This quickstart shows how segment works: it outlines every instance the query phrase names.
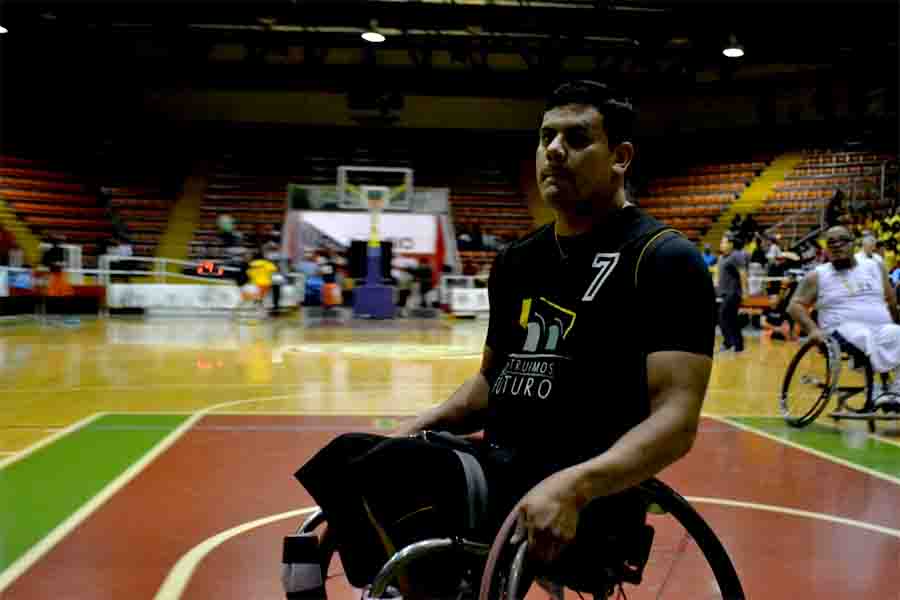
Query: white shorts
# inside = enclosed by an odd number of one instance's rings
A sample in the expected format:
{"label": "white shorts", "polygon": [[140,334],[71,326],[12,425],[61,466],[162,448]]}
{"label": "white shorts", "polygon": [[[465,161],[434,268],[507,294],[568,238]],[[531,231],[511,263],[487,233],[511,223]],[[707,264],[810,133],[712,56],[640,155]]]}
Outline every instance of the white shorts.
{"label": "white shorts", "polygon": [[892,324],[887,324],[875,326],[856,322],[842,324],[836,329],[847,341],[860,350],[868,357],[875,372],[884,373],[892,370],[900,365],[900,325]]}

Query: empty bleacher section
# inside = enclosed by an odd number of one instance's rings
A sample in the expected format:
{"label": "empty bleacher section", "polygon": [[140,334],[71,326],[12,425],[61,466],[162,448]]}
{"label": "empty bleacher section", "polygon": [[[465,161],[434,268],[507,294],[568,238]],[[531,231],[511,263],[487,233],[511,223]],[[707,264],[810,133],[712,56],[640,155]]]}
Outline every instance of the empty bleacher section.
{"label": "empty bleacher section", "polygon": [[52,235],[64,236],[66,243],[81,245],[83,266],[90,269],[97,265],[97,257],[119,234],[129,241],[135,256],[152,256],[165,224],[174,195],[172,187],[155,178],[119,171],[99,176],[74,164],[4,155],[0,160],[0,196],[19,221],[27,226],[35,238],[43,240]]}
{"label": "empty bleacher section", "polygon": [[117,229],[122,231],[131,243],[134,256],[153,257],[166,227],[175,198],[175,190],[166,181],[140,174],[129,174],[120,172],[104,178],[105,190],[110,206],[110,217]]}
{"label": "empty bleacher section", "polygon": [[224,250],[218,232],[217,217],[226,214],[235,219],[235,230],[241,233],[245,239],[250,239],[260,228],[267,232],[279,230],[284,220],[287,184],[291,182],[297,183],[297,178],[286,175],[248,174],[228,171],[232,168],[224,163],[216,166],[210,175],[200,210],[200,218],[192,240],[188,256],[193,259],[216,258],[223,256]]}
{"label": "empty bleacher section", "polygon": [[855,212],[868,207],[874,210],[885,210],[890,208],[892,199],[886,196],[882,198],[883,185],[897,176],[896,155],[863,151],[851,152],[832,152],[819,150],[805,153],[803,159],[769,195],[755,217],[762,226],[768,228],[790,240],[806,234],[813,228],[821,224],[824,209],[837,190],[841,190]]}
{"label": "empty bleacher section", "polygon": [[83,268],[94,268],[97,264],[97,256],[115,241],[115,235],[123,236],[131,245],[134,256],[152,256],[160,235],[163,231],[174,194],[171,186],[166,186],[158,179],[139,174],[132,175],[120,170],[109,174],[91,174],[90,169],[67,163],[3,155],[0,159],[0,196],[19,221],[27,226],[36,239],[43,241],[53,234],[63,236],[66,243],[81,245]]}
{"label": "empty bleacher section", "polygon": [[0,161],[0,196],[21,222],[27,225],[34,236],[42,241],[51,235],[63,235],[67,243],[82,245],[83,264],[87,267],[95,266],[98,249],[112,237],[113,224],[97,192],[86,179],[67,166],[16,156],[1,156]]}
{"label": "empty bleacher section", "polygon": [[425,178],[441,178],[446,181],[445,186],[450,188],[450,213],[456,234],[461,263],[465,272],[477,272],[492,262],[499,248],[509,242],[520,238],[534,228],[535,224],[522,191],[518,184],[518,174],[515,168],[496,165],[465,169],[460,173],[454,175],[433,173]]}
{"label": "empty bleacher section", "polygon": [[[254,154],[235,151],[212,160],[198,226],[190,243],[189,257],[196,259],[221,257],[224,253],[216,221],[220,215],[227,214],[234,218],[236,228],[248,241],[260,230],[264,233],[280,229],[284,216],[288,184],[334,186],[339,165],[405,167],[414,169],[414,185],[418,188],[448,188],[450,192],[450,215],[458,238],[463,234],[471,235],[474,243],[463,242],[460,254],[461,263],[477,269],[493,260],[497,242],[502,243],[518,238],[533,228],[533,221],[518,182],[519,174],[517,158],[501,164],[487,156],[466,156],[464,161],[454,152],[446,148],[427,152],[411,151],[397,138],[393,147],[361,140],[324,140],[315,155],[291,156],[262,151]],[[424,142],[417,137],[415,142],[421,146]]]}
{"label": "empty bleacher section", "polygon": [[691,240],[696,241],[717,221],[721,213],[729,207],[767,164],[762,159],[752,161],[700,165],[684,169],[681,173],[651,180],[639,200],[639,205],[650,214],[681,231]]}

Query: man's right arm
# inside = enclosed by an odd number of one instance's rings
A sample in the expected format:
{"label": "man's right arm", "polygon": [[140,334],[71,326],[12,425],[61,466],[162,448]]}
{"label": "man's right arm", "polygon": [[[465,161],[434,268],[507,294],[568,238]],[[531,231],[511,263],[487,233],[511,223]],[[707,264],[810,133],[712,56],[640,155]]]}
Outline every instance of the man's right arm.
{"label": "man's right arm", "polygon": [[405,423],[394,432],[393,436],[407,436],[426,430],[446,431],[460,435],[474,433],[484,429],[490,385],[486,374],[496,367],[497,355],[489,347],[485,345],[480,371],[464,382],[446,401]]}
{"label": "man's right arm", "polygon": [[803,278],[792,297],[788,307],[788,314],[806,330],[810,337],[820,343],[824,342],[826,335],[811,318],[807,307],[815,304],[818,290],[817,273],[813,270]]}

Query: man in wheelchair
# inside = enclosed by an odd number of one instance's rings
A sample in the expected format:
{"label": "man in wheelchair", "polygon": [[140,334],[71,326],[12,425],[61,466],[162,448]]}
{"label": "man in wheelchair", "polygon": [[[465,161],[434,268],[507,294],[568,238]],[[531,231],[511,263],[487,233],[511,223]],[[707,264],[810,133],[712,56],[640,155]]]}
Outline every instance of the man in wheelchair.
{"label": "man in wheelchair", "polygon": [[[886,390],[876,378],[872,395],[875,407],[885,410],[900,410],[900,321],[900,316],[895,293],[883,263],[853,253],[854,238],[848,229],[837,225],[826,232],[825,237],[830,262],[817,267],[805,276],[794,295],[788,309],[789,313],[808,333],[811,339],[822,342],[830,335],[862,352],[868,359],[875,373],[888,374],[891,379]],[[807,309],[814,305],[818,312],[818,325],[811,317]]]}
{"label": "man in wheelchair", "polygon": [[[508,513],[518,511],[514,541],[527,539],[529,562],[541,571],[599,578],[621,572],[622,561],[647,560],[646,505],[633,489],[685,455],[693,445],[711,369],[714,340],[715,294],[703,258],[691,242],[626,201],[624,178],[634,156],[631,134],[635,113],[629,101],[596,82],[578,81],[558,87],[550,97],[539,132],[535,173],[541,194],[557,215],[555,222],[514,243],[496,257],[489,280],[490,321],[480,370],[441,404],[409,421],[390,437],[348,433],[334,440],[298,471],[297,476],[328,517],[348,579],[353,585],[371,578],[378,566],[407,542],[448,535],[492,541]],[[479,519],[466,521],[465,488],[472,489],[462,456],[474,457],[484,473],[488,506]],[[475,440],[436,435],[433,431],[464,435],[484,431],[484,437]],[[418,576],[431,584],[444,573],[437,567]],[[403,594],[413,596],[417,584],[408,580]]]}

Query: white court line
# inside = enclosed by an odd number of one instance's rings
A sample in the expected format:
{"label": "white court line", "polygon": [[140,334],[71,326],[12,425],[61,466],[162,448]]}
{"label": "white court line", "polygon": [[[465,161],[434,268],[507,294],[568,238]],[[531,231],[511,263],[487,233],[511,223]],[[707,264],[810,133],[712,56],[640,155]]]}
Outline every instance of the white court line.
{"label": "white court line", "polygon": [[32,454],[38,450],[79,429],[108,413],[103,412],[99,412],[84,418],[69,426],[58,430],[53,434],[34,443],[22,450],[17,452],[10,452],[11,456],[0,461],[0,470]]}
{"label": "white court line", "polygon": [[[274,515],[239,525],[206,539],[181,557],[170,571],[153,600],[179,600],[200,563],[216,548],[231,539],[258,527],[289,518],[311,513],[319,507],[312,507]],[[707,504],[768,512],[809,519],[852,527],[900,539],[900,530],[886,527],[866,522],[833,515],[773,505],[721,498],[699,497],[687,496],[687,500],[692,503]]]}
{"label": "white court line", "polygon": [[718,498],[698,497],[685,497],[689,502],[755,510],[806,518],[854,527],[900,539],[900,530],[887,527],[863,521],[821,513],[772,505]]}
{"label": "white court line", "polygon": [[232,538],[251,530],[277,521],[309,514],[319,508],[314,506],[269,516],[236,526],[207,539],[194,547],[187,553],[182,556],[170,571],[153,600],[175,600],[181,597],[197,567],[204,558],[220,545]]}
{"label": "white court line", "polygon": [[341,410],[295,410],[271,411],[233,410],[217,412],[214,415],[235,416],[295,416],[299,417],[310,416],[370,416],[374,418],[385,418],[414,416],[420,413],[418,410],[401,411],[394,410],[384,413],[373,412],[372,410],[361,410],[357,411]]}
{"label": "white court line", "polygon": [[[55,528],[0,574],[0,593],[29,568],[46,554],[61,540],[88,518],[108,500],[122,489],[155,459],[170,448],[174,443],[201,419],[215,410],[232,406],[276,399],[295,398],[297,394],[291,394],[220,403],[206,407],[195,412],[180,425],[159,442],[155,446]],[[19,460],[65,435],[108,413],[97,413],[35,444],[24,451],[0,462],[0,468]]]}
{"label": "white court line", "polygon": [[[300,383],[231,384],[227,383],[190,383],[102,386],[61,387],[47,388],[0,388],[0,394],[15,393],[57,393],[80,392],[131,391],[142,391],[150,389],[231,389],[254,388],[300,388],[313,384],[329,384],[334,382],[330,379],[307,379]],[[440,384],[421,382],[403,383],[403,388],[416,389],[422,388],[429,389],[456,389],[462,384]],[[348,392],[377,389],[392,389],[386,384],[374,384],[372,385],[355,385],[345,390],[323,390],[327,392]]]}
{"label": "white court line", "polygon": [[[109,499],[123,488],[154,460],[167,450],[199,420],[205,415],[208,409],[203,409],[193,414],[117,477],[21,556],[0,574],[0,593],[35,563],[51,550],[54,546],[86,520]],[[49,438],[42,443],[35,446],[47,445]],[[91,418],[97,418],[96,414]]]}
{"label": "white court line", "polygon": [[789,440],[784,439],[764,431],[738,422],[730,421],[725,417],[721,417],[713,415],[708,415],[708,417],[741,430],[761,436],[829,461],[839,464],[848,468],[862,472],[866,474],[895,484],[900,485],[900,478],[889,475],[826,453],[810,448]]}

